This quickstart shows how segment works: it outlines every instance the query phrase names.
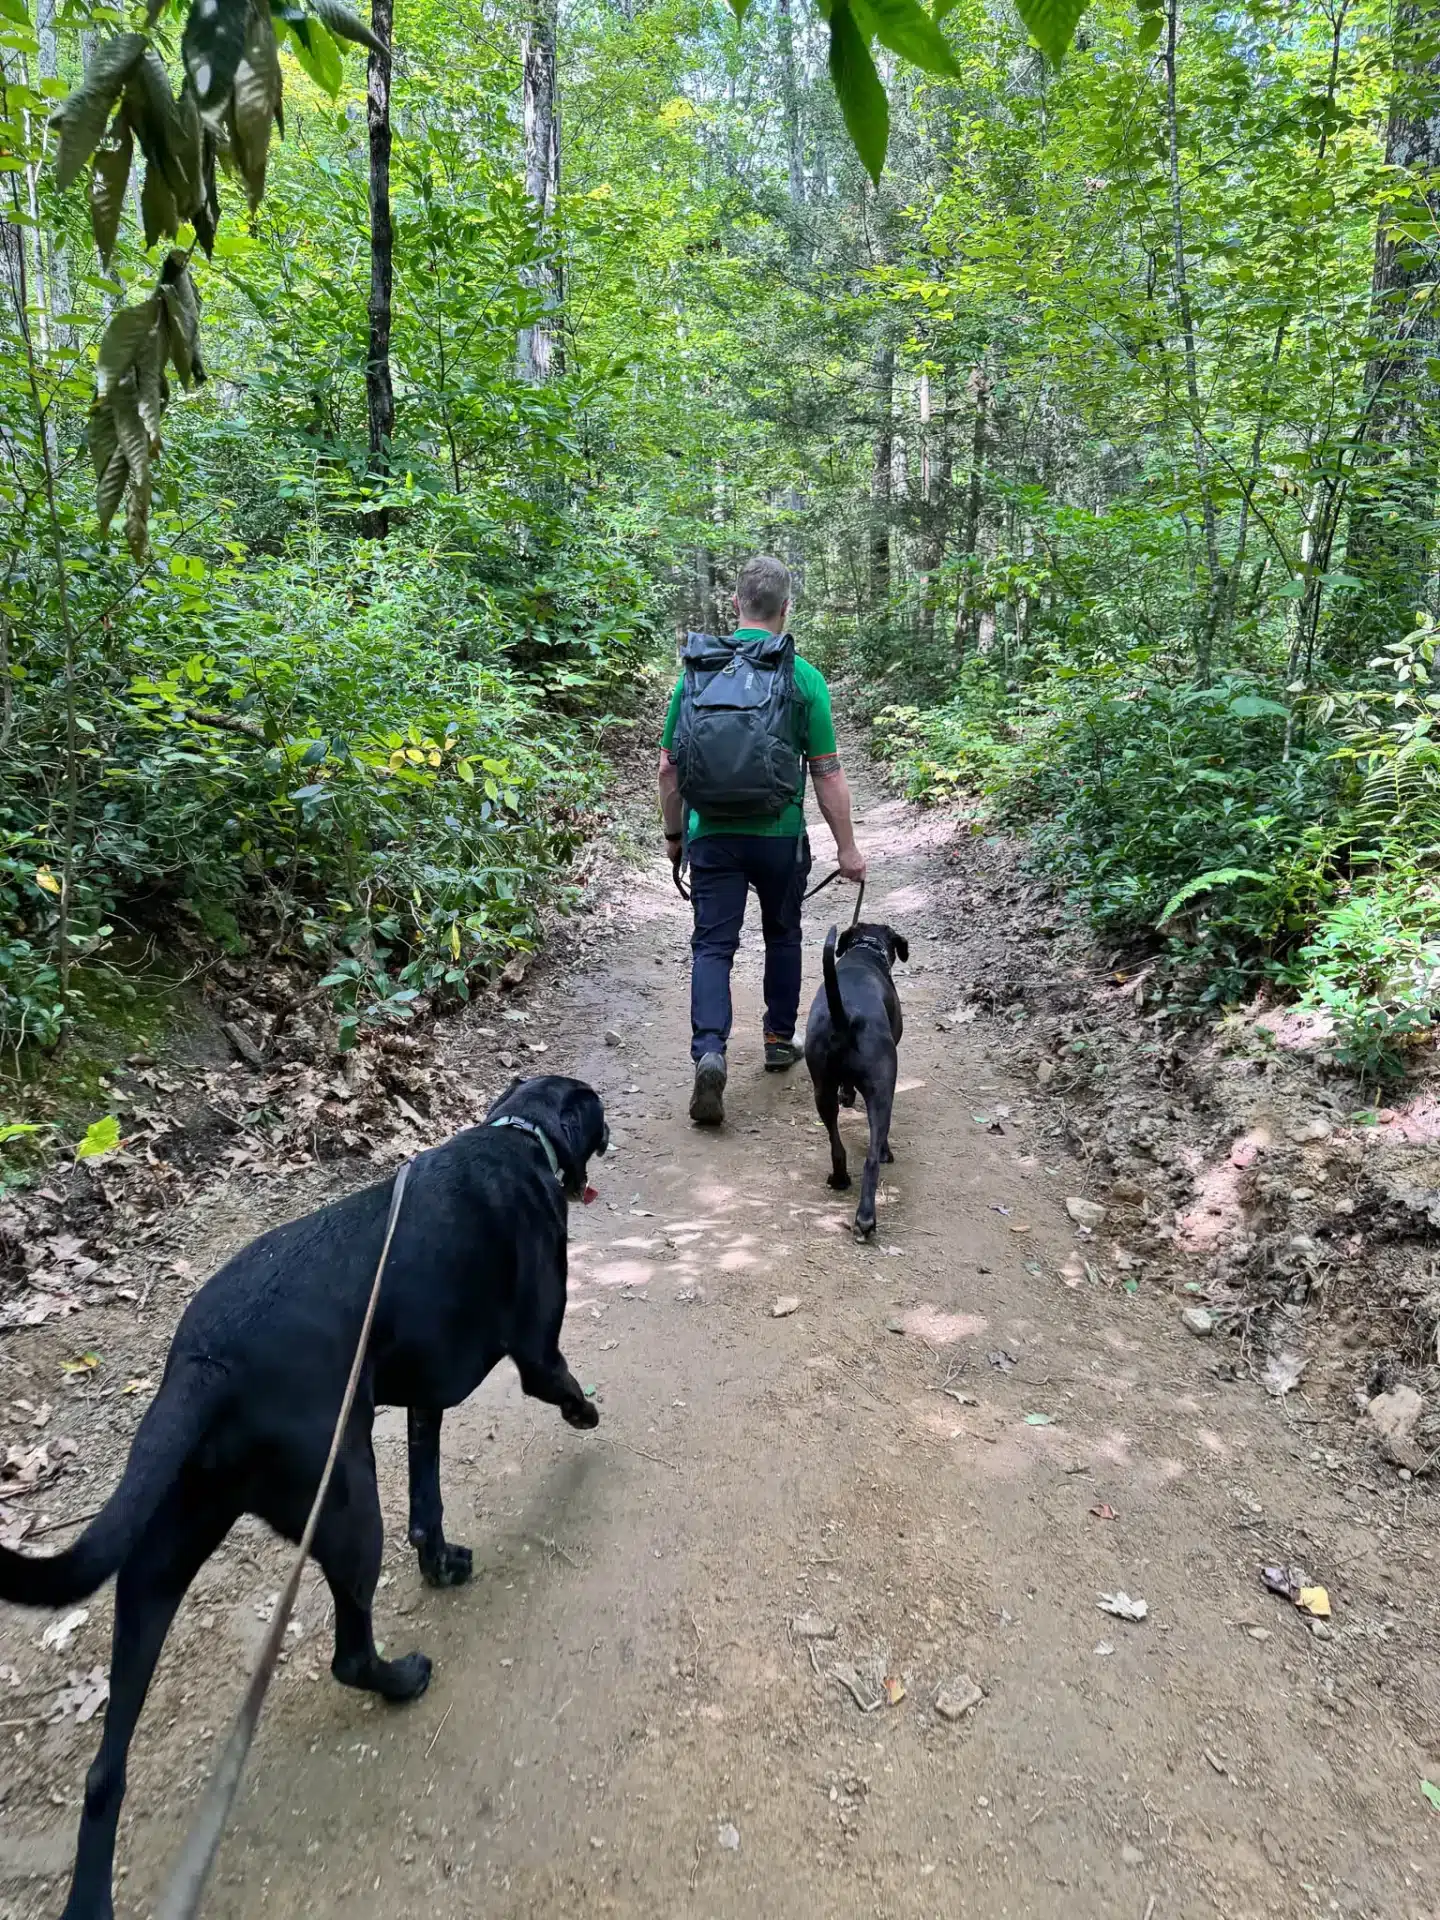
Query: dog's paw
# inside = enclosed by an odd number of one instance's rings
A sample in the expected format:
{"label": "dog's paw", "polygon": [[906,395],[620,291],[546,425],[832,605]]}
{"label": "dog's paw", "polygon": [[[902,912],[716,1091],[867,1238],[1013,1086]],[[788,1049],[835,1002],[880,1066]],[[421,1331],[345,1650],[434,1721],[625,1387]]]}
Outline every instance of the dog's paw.
{"label": "dog's paw", "polygon": [[425,1583],[436,1588],[448,1588],[469,1582],[473,1571],[473,1556],[470,1548],[446,1543],[437,1554],[420,1553],[420,1569]]}
{"label": "dog's paw", "polygon": [[854,1239],[862,1244],[872,1238],[876,1231],[876,1221],[874,1217],[864,1220],[857,1216],[853,1224],[852,1230]]}
{"label": "dog's paw", "polygon": [[588,1400],[582,1399],[578,1401],[567,1402],[562,1408],[562,1415],[566,1422],[577,1429],[588,1430],[598,1426],[600,1417],[597,1407]]}
{"label": "dog's paw", "polygon": [[882,1164],[893,1164],[895,1156],[887,1144],[881,1155]]}
{"label": "dog's paw", "polygon": [[418,1652],[413,1652],[393,1662],[378,1662],[377,1684],[374,1690],[390,1703],[403,1704],[419,1698],[427,1690],[432,1674],[432,1662],[428,1656]]}
{"label": "dog's paw", "polygon": [[827,1179],[827,1185],[834,1190],[841,1191],[848,1189],[852,1184],[851,1178],[848,1173],[838,1174],[833,1172]]}

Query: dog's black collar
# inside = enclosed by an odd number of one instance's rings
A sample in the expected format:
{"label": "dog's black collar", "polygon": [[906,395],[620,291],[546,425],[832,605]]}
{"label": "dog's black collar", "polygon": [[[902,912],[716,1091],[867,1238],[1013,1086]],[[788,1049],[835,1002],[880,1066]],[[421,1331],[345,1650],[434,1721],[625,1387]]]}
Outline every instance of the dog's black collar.
{"label": "dog's black collar", "polygon": [[864,948],[879,956],[888,967],[891,959],[891,955],[886,947],[865,936],[858,936],[847,944],[845,950],[847,954],[858,948]]}
{"label": "dog's black collar", "polygon": [[512,1127],[531,1135],[541,1144],[553,1175],[563,1187],[565,1183],[556,1150],[549,1137],[539,1125],[518,1115],[505,1115],[486,1123],[493,1127]]}

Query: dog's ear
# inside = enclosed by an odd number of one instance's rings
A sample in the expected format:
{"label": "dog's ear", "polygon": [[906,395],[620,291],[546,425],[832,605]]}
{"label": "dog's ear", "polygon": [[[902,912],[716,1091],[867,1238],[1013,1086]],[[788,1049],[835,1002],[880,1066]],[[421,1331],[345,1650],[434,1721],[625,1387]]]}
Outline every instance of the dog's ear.
{"label": "dog's ear", "polygon": [[903,935],[892,932],[891,937],[891,944],[894,955],[903,963],[908,963],[909,957],[909,948],[907,939]]}
{"label": "dog's ear", "polygon": [[843,955],[853,943],[858,931],[858,927],[850,926],[840,933],[836,942],[835,950],[837,957]]}

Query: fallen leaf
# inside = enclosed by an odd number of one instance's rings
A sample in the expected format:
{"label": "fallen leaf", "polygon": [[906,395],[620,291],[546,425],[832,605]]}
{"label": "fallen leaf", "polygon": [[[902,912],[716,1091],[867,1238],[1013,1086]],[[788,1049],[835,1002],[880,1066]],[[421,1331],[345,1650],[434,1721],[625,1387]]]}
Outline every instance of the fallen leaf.
{"label": "fallen leaf", "polygon": [[1092,1516],[1102,1520],[1115,1520],[1118,1516],[1116,1510],[1107,1503],[1097,1503],[1089,1509]]}
{"label": "fallen leaf", "polygon": [[61,1362],[61,1372],[70,1375],[77,1375],[93,1372],[100,1364],[100,1355],[90,1350],[75,1358]]}
{"label": "fallen leaf", "polygon": [[150,1377],[132,1379],[126,1383],[122,1390],[122,1394],[129,1395],[154,1392],[154,1383]]}
{"label": "fallen leaf", "polygon": [[1024,1416],[1025,1424],[1032,1427],[1043,1427],[1053,1424],[1053,1416],[1046,1413],[1032,1412]]}
{"label": "fallen leaf", "polygon": [[42,1633],[42,1645],[60,1651],[66,1650],[73,1635],[90,1619],[89,1609],[85,1608],[76,1608],[53,1621]]}
{"label": "fallen leaf", "polygon": [[50,1702],[45,1717],[51,1724],[72,1713],[78,1724],[86,1724],[108,1702],[110,1689],[108,1676],[103,1668],[95,1667],[82,1678],[71,1677],[71,1684],[60,1690]]}
{"label": "fallen leaf", "polygon": [[906,1696],[906,1688],[902,1679],[893,1675],[887,1675],[884,1679],[883,1685],[887,1703],[892,1706],[898,1705]]}
{"label": "fallen leaf", "polygon": [[1300,1589],[1295,1604],[1303,1611],[1313,1617],[1322,1618],[1331,1618],[1332,1611],[1327,1589],[1322,1586],[1305,1586]]}
{"label": "fallen leaf", "polygon": [[1298,1385],[1303,1375],[1306,1363],[1302,1357],[1293,1352],[1282,1352],[1272,1356],[1267,1363],[1263,1376],[1263,1383],[1267,1391],[1274,1397],[1283,1397]]}
{"label": "fallen leaf", "polygon": [[1102,1593],[1097,1600],[1098,1609],[1119,1618],[1134,1622],[1144,1621],[1148,1613],[1148,1605],[1144,1599],[1133,1598],[1122,1590],[1111,1594]]}
{"label": "fallen leaf", "polygon": [[1419,1783],[1422,1795],[1435,1811],[1440,1811],[1440,1787],[1432,1782],[1427,1778],[1422,1778]]}
{"label": "fallen leaf", "polygon": [[1010,1371],[1018,1364],[1014,1355],[1004,1349],[991,1351],[987,1356],[988,1363],[1004,1372]]}

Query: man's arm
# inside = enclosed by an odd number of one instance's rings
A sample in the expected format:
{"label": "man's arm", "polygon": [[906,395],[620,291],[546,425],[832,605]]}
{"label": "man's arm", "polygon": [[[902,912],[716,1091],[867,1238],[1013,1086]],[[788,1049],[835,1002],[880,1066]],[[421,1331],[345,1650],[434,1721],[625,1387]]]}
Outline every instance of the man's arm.
{"label": "man's arm", "polygon": [[683,811],[677,767],[669,751],[661,748],[658,775],[658,791],[667,843],[681,840],[683,829]]}
{"label": "man's arm", "polygon": [[848,782],[837,757],[832,754],[812,762],[811,771],[816,798],[821,812],[835,839],[839,869],[843,878],[857,884],[865,880],[866,862],[856,843],[852,818],[852,805]]}

